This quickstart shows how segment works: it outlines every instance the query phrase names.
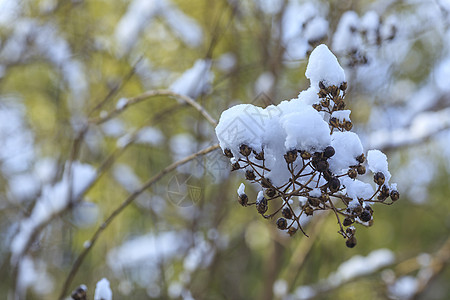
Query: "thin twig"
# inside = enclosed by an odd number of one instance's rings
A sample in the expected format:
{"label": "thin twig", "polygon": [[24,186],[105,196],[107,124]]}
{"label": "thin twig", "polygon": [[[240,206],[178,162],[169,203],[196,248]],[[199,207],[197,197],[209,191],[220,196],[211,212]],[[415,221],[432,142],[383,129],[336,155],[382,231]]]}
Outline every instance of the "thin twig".
{"label": "thin twig", "polygon": [[199,151],[180,160],[173,163],[151,178],[138,189],[127,197],[109,216],[97,229],[89,241],[86,242],[86,246],[77,258],[74,263],[65,281],[59,297],[60,300],[64,298],[73,279],[90,250],[91,250],[101,234],[123,210],[137,198],[141,194],[165,175],[174,170],[179,166],[184,164],[202,155],[204,155],[219,148],[218,143],[209,147]]}
{"label": "thin twig", "polygon": [[203,115],[207,121],[215,127],[218,122],[206,111],[204,107],[197,102],[191,98],[185,95],[179,94],[169,90],[151,90],[135,97],[129,98],[127,100],[124,104],[109,113],[105,116],[91,119],[89,122],[99,125],[107,121],[123,112],[128,107],[141,102],[150,98],[160,96],[167,96],[182,100],[193,107]]}

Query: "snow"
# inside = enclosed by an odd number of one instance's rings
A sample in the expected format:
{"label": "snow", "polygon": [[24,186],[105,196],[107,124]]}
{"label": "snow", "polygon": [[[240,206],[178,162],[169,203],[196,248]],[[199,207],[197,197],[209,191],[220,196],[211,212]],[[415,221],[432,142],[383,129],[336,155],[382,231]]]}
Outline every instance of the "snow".
{"label": "snow", "polygon": [[211,83],[213,79],[213,74],[211,71],[211,60],[206,60],[200,59],[195,62],[193,67],[184,72],[169,88],[169,89],[175,93],[185,95],[195,99],[201,95],[208,92],[211,87]]}
{"label": "snow", "polygon": [[342,123],[344,121],[351,121],[350,116],[351,111],[349,110],[342,110],[338,111],[334,111],[331,115],[332,118],[336,118],[338,120]]}
{"label": "snow", "polygon": [[336,57],[331,52],[326,45],[323,44],[316,47],[311,54],[309,60],[307,68],[305,74],[308,79],[310,79],[312,86],[318,85],[319,81],[324,81],[324,84],[327,86],[333,85],[338,86],[345,81],[345,74]]}
{"label": "snow", "polygon": [[245,194],[245,185],[242,183],[241,183],[237,191],[237,194],[240,196],[244,194]]}
{"label": "snow", "polygon": [[121,98],[117,101],[116,105],[116,109],[118,110],[121,110],[125,108],[125,107],[128,103],[128,99],[126,98]]}
{"label": "snow", "polygon": [[101,280],[97,282],[94,296],[94,300],[112,300],[112,292],[111,290],[109,281],[105,278],[102,278]]}
{"label": "snow", "polygon": [[388,287],[388,290],[391,296],[392,297],[396,299],[405,300],[409,299],[412,297],[419,287],[418,285],[419,283],[417,279],[415,277],[411,276],[403,276],[396,280],[394,284]]}
{"label": "snow", "polygon": [[363,148],[360,140],[357,134],[350,132],[334,132],[331,136],[331,146],[333,146],[335,150],[335,155],[329,159],[330,170],[334,173],[346,172],[350,166],[358,165],[356,158],[363,153]]}
{"label": "snow", "polygon": [[163,134],[159,129],[152,127],[147,126],[139,130],[138,134],[137,135],[136,143],[149,144],[147,145],[157,146],[161,145],[165,138]]}
{"label": "snow", "polygon": [[304,33],[303,33],[308,42],[314,42],[319,40],[326,36],[328,32],[328,21],[322,18],[313,18],[308,24],[305,29]]}
{"label": "snow", "polygon": [[[351,179],[347,177],[345,178],[344,178],[342,183],[345,186],[347,195],[354,200],[356,200],[360,198],[367,199],[371,197],[374,193],[374,189],[373,189],[372,185],[369,184],[356,179],[356,180]],[[353,202],[353,200],[351,204],[356,204],[359,202]]]}
{"label": "snow", "polygon": [[309,195],[312,197],[320,197],[321,195],[322,194],[320,189],[319,188],[315,188],[309,192]]}
{"label": "snow", "polygon": [[359,18],[356,12],[352,11],[346,11],[342,16],[338,24],[337,28],[333,37],[332,45],[332,49],[336,52],[341,54],[345,54],[348,52],[359,49],[362,43],[361,39],[359,35],[356,31],[358,30],[360,22]]}
{"label": "snow", "polygon": [[385,182],[388,183],[391,177],[391,175],[389,171],[388,170],[388,165],[387,158],[385,154],[378,150],[369,150],[367,156],[367,160],[369,168],[374,174],[378,172],[380,172],[384,174],[385,178]]}

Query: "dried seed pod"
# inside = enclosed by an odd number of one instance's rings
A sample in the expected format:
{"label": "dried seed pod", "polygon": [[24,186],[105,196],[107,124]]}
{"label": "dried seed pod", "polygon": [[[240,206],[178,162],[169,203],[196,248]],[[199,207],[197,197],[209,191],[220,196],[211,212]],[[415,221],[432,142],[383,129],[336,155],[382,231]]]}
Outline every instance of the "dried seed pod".
{"label": "dried seed pod", "polygon": [[320,103],[322,106],[326,108],[327,107],[330,105],[330,102],[328,98],[325,98],[321,100]]}
{"label": "dried seed pod", "polygon": [[304,211],[307,216],[309,216],[313,215],[314,210],[313,209],[311,206],[306,206],[305,208],[304,206]]}
{"label": "dried seed pod", "polygon": [[[345,102],[341,100],[342,101],[337,101],[336,104],[335,110],[344,110],[346,106]],[[348,131],[352,128],[346,130],[348,130]]]}
{"label": "dried seed pod", "polygon": [[231,158],[233,157],[233,155],[230,149],[226,148],[223,153],[226,157]]}
{"label": "dried seed pod", "polygon": [[358,165],[356,169],[358,174],[362,175],[365,174],[366,170],[365,166],[363,165]]}
{"label": "dried seed pod", "polygon": [[400,195],[399,196],[399,192],[396,190],[392,190],[390,193],[390,197],[393,202],[394,200],[394,202],[398,200]]}
{"label": "dried seed pod", "polygon": [[326,193],[322,194],[321,195],[319,198],[321,201],[325,203],[330,200],[330,198],[328,194]]}
{"label": "dried seed pod", "polygon": [[74,300],[86,300],[87,298],[87,287],[83,284],[78,287],[72,292],[71,297]]}
{"label": "dried seed pod", "polygon": [[331,95],[334,97],[337,95],[338,95],[339,91],[339,88],[337,86],[333,85],[329,87],[328,86],[328,90],[329,90]]}
{"label": "dried seed pod", "polygon": [[300,150],[300,155],[303,159],[307,160],[311,158],[311,154],[309,152],[302,150],[301,152]]}
{"label": "dried seed pod", "polygon": [[331,192],[333,193],[337,192],[340,188],[340,182],[338,178],[334,177],[329,181],[328,186]]}
{"label": "dried seed pod", "polygon": [[254,149],[253,152],[255,155],[255,159],[260,160],[264,160],[264,150],[263,150],[259,153],[257,153]]}
{"label": "dried seed pod", "polygon": [[327,88],[324,84],[323,81],[320,81],[319,84],[319,88],[322,89],[327,90]]}
{"label": "dried seed pod", "polygon": [[246,171],[245,175],[246,179],[250,181],[255,180],[256,176],[253,170],[246,170]]}
{"label": "dried seed pod", "polygon": [[327,94],[326,90],[322,89],[320,89],[320,91],[318,93],[319,98],[324,98],[328,95]]}
{"label": "dried seed pod", "polygon": [[297,228],[296,228],[292,226],[290,228],[289,226],[288,233],[291,237],[292,236],[297,232]]}
{"label": "dried seed pod", "polygon": [[241,204],[243,206],[247,206],[248,202],[248,196],[245,194],[240,194],[238,200],[239,204]]}
{"label": "dried seed pod", "polygon": [[362,206],[358,205],[353,207],[352,208],[352,213],[355,215],[360,215],[363,211],[363,210]]}
{"label": "dried seed pod", "polygon": [[282,211],[282,216],[287,219],[292,219],[293,215],[293,214],[290,208],[288,207],[284,207]]}
{"label": "dried seed pod", "polygon": [[261,180],[261,186],[264,188],[270,188],[272,187],[272,183],[271,183],[270,179],[263,177]]}
{"label": "dried seed pod", "polygon": [[238,162],[237,162],[233,164],[232,165],[231,171],[235,171],[240,169],[241,168]]}
{"label": "dried seed pod", "polygon": [[369,210],[365,209],[367,210],[365,210],[360,214],[359,219],[364,222],[367,222],[371,220],[372,216],[372,215]]}
{"label": "dried seed pod", "polygon": [[347,88],[347,82],[343,82],[343,84],[342,82],[339,88],[340,90],[345,91]]}
{"label": "dried seed pod", "polygon": [[352,218],[348,217],[346,217],[343,222],[344,227],[345,226],[349,226],[354,223],[354,220]]}
{"label": "dried seed pod", "polygon": [[348,121],[344,121],[343,126],[343,127],[346,131],[350,131],[351,130],[353,126],[352,122]]}
{"label": "dried seed pod", "polygon": [[319,104],[313,104],[312,107],[316,110],[320,112],[322,110],[322,106]]}
{"label": "dried seed pod", "polygon": [[383,185],[385,181],[385,177],[383,173],[381,172],[377,172],[376,174],[375,172],[374,178],[374,182],[378,185]]}
{"label": "dried seed pod", "polygon": [[365,157],[364,153],[363,153],[356,158],[356,159],[360,164],[364,163],[366,158]]}
{"label": "dried seed pod", "polygon": [[240,145],[240,153],[245,156],[248,157],[252,152],[252,148],[251,148],[245,144],[241,144],[243,145]]}
{"label": "dried seed pod", "polygon": [[320,205],[320,200],[316,198],[312,197],[308,197],[308,202],[311,206],[316,207]]}
{"label": "dried seed pod", "polygon": [[285,218],[278,218],[276,222],[278,229],[283,230],[285,230],[287,227],[287,222]]}
{"label": "dried seed pod", "polygon": [[349,248],[354,248],[356,246],[357,242],[356,238],[354,237],[356,236],[352,236],[346,240],[346,246]]}
{"label": "dried seed pod", "polygon": [[276,194],[276,190],[274,188],[270,188],[265,190],[266,194],[269,198],[273,198]]}
{"label": "dried seed pod", "polygon": [[325,158],[331,158],[335,153],[335,151],[334,147],[330,146],[327,146],[324,150],[323,154]]}
{"label": "dried seed pod", "polygon": [[333,117],[329,120],[329,124],[332,126],[337,128],[340,127],[340,124],[338,119]]}
{"label": "dried seed pod", "polygon": [[268,204],[267,199],[263,197],[258,202],[257,200],[256,206],[258,213],[263,214],[267,212],[268,208]]}
{"label": "dried seed pod", "polygon": [[357,171],[354,169],[352,168],[348,170],[347,175],[350,177],[348,178],[355,179],[357,176]]}
{"label": "dried seed pod", "polygon": [[291,150],[287,152],[284,156],[286,162],[288,163],[292,163],[296,160],[297,156],[297,150]]}

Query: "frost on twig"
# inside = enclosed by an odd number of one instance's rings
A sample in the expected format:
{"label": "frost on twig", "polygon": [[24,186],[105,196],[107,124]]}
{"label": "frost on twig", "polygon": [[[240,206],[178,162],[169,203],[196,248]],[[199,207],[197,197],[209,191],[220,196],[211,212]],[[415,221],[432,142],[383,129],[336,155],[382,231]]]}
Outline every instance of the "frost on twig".
{"label": "frost on twig", "polygon": [[232,171],[243,170],[248,181],[258,184],[261,188],[256,201],[250,201],[244,192],[242,184],[238,191],[239,203],[244,206],[255,205],[258,212],[265,218],[272,218],[281,213],[276,222],[278,228],[293,236],[299,228],[304,233],[300,221],[302,215],[313,216],[316,211],[325,210],[333,210],[339,225],[339,232],[346,240],[346,245],[351,248],[356,245],[355,228],[352,224],[356,222],[370,227],[373,222],[373,211],[371,204],[375,202],[391,204],[400,197],[395,184],[390,184],[390,175],[386,156],[378,150],[369,151],[367,166],[374,174],[375,190],[372,185],[359,180],[357,177],[366,173],[366,157],[358,135],[350,131],[353,125],[350,119],[350,111],[346,109],[345,99],[347,87],[344,71],[339,64],[336,58],[325,45],[320,45],[311,54],[306,72],[311,84],[309,89],[300,93],[297,98],[281,102],[278,106],[271,105],[264,109],[250,104],[236,105],[223,112],[216,128],[216,133],[225,156],[229,157],[232,164]]}

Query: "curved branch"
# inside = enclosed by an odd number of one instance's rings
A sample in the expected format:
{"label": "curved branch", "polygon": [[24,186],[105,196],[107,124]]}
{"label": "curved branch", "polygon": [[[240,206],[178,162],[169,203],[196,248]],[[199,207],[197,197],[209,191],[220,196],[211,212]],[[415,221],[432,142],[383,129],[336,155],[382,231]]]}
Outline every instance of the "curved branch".
{"label": "curved branch", "polygon": [[186,95],[178,94],[172,91],[168,90],[150,90],[140,95],[130,98],[122,105],[109,113],[105,116],[97,118],[91,119],[90,122],[98,125],[103,123],[118,115],[124,111],[128,107],[141,102],[150,98],[158,96],[167,96],[182,100],[184,103],[188,104],[193,107],[202,114],[209,123],[215,127],[217,125],[217,121],[206,111],[204,107],[194,100]]}
{"label": "curved branch", "polygon": [[70,285],[79,268],[99,237],[102,233],[122,211],[147,189],[168,173],[174,170],[179,166],[184,164],[194,159],[199,156],[204,155],[219,148],[218,143],[209,147],[199,151],[180,160],[173,163],[162,170],[151,178],[138,189],[127,197],[109,216],[97,229],[89,241],[86,242],[86,246],[75,261],[65,281],[58,299],[64,299]]}

